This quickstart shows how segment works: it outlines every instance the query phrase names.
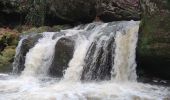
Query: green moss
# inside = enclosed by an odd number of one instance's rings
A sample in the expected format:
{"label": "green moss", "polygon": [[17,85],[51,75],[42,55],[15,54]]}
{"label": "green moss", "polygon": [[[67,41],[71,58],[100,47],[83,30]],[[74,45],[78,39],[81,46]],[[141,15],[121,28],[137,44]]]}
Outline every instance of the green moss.
{"label": "green moss", "polygon": [[10,70],[11,68],[11,64],[12,64],[15,53],[15,49],[18,43],[18,33],[16,31],[8,29],[9,28],[5,29],[1,28],[0,31],[0,72],[6,72]]}
{"label": "green moss", "polygon": [[0,60],[0,72],[8,72],[11,68],[11,64],[13,60],[15,53],[15,47],[11,46],[6,47],[3,51],[2,53],[1,51]]}
{"label": "green moss", "polygon": [[[142,5],[144,6],[144,11],[142,17],[142,25],[140,26],[139,39],[137,51],[137,57],[138,67],[140,70],[142,69],[144,73],[141,74],[141,76],[144,76],[148,74],[150,76],[162,78],[169,79],[170,75],[169,73],[170,63],[170,10],[167,9],[168,6],[170,9],[170,0],[142,0],[143,1],[149,1],[145,3],[147,4]],[[153,10],[150,9],[152,9],[153,7]]]}
{"label": "green moss", "polygon": [[[170,48],[170,44],[169,46],[170,40],[170,13],[165,11],[166,10],[160,10],[162,11],[157,11],[153,14],[155,15],[151,15],[147,13],[143,14],[143,17],[140,26],[139,43],[138,50],[141,55],[151,55],[168,56],[166,57],[170,56],[169,54]],[[161,9],[160,7],[159,9]]]}

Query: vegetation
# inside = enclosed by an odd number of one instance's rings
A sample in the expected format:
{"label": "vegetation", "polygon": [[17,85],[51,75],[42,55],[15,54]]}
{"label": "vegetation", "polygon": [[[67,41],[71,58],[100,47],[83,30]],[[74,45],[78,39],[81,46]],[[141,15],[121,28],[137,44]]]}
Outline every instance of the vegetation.
{"label": "vegetation", "polygon": [[15,49],[18,42],[18,36],[19,36],[17,32],[13,30],[0,28],[0,70],[1,68],[0,73],[1,71],[5,72],[9,71],[11,67],[10,67],[13,61],[13,60],[15,53]]}
{"label": "vegetation", "polygon": [[169,72],[170,60],[169,62],[170,56],[170,13],[168,0],[149,0],[149,2],[144,2],[147,0],[141,0],[144,5],[141,7],[143,7],[143,11],[142,20],[140,28],[139,39],[137,51],[138,67],[145,71],[145,72],[147,72],[142,75],[153,74],[153,77],[158,77],[166,79],[169,79],[170,75]]}
{"label": "vegetation", "polygon": [[12,67],[11,66],[13,65],[11,65],[13,61],[15,53],[15,46],[8,46],[1,52],[0,57],[0,72],[6,72],[10,71]]}
{"label": "vegetation", "polygon": [[26,17],[26,24],[36,26],[43,26],[45,21],[46,9],[46,0],[28,0],[27,2],[29,6],[28,9],[28,13]]}

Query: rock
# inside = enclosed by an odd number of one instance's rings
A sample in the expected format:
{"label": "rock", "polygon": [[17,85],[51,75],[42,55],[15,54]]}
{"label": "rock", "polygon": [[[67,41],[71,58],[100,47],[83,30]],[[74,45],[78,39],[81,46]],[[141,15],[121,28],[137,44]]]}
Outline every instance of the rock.
{"label": "rock", "polygon": [[97,16],[101,18],[100,19],[107,22],[111,21],[124,20],[140,20],[140,12],[141,14],[139,0],[98,0],[97,7]]}
{"label": "rock", "polygon": [[68,66],[69,61],[70,61],[73,56],[74,50],[74,41],[70,38],[72,37],[65,37],[60,39],[59,39],[55,47],[55,53],[51,66],[49,70],[49,74],[55,77],[62,77],[64,73],[64,71]]}
{"label": "rock", "polygon": [[140,77],[146,76],[163,78],[164,79],[170,79],[170,72],[169,74],[170,68],[170,4],[168,0],[141,0],[143,12],[142,18],[139,35],[139,40],[137,50],[137,56],[138,68],[138,72]]}
{"label": "rock", "polygon": [[18,39],[19,35],[19,33],[17,31],[6,28],[0,28],[0,52],[3,51],[6,46],[16,46],[17,44]]}
{"label": "rock", "polygon": [[92,21],[94,19],[95,15],[95,6],[96,0],[70,0],[72,1],[68,0],[49,0],[47,1],[49,5],[49,10],[51,14],[57,16],[59,18],[69,22],[81,22]]}
{"label": "rock", "polygon": [[0,57],[0,72],[7,73],[5,72],[10,72],[12,69],[12,64],[11,64],[13,61],[15,53],[15,46],[9,46],[5,47],[5,49],[1,52]]}
{"label": "rock", "polygon": [[[128,20],[134,19],[135,20],[139,20],[140,18],[140,9],[139,0],[70,0],[45,0],[41,1],[35,0],[9,0],[5,1],[0,1],[0,5],[2,5],[2,9],[0,11],[1,15],[6,15],[1,17],[6,18],[7,18],[5,21],[9,20],[8,15],[12,15],[9,17],[13,18],[17,15],[21,17],[18,18],[22,20],[19,20],[16,18],[22,25],[22,23],[27,22],[26,24],[35,26],[50,25],[52,25],[50,23],[56,24],[60,24],[71,23],[71,24],[75,23],[79,23],[84,22],[82,23],[92,22],[96,17],[96,16],[100,18],[101,20],[106,21]],[[5,23],[3,19],[1,24]]]}
{"label": "rock", "polygon": [[139,20],[140,18],[140,9],[139,0],[70,0],[72,1],[64,0],[49,0],[47,1],[48,7],[48,14],[56,16],[56,17],[66,21],[69,22],[90,22],[95,19],[96,15],[97,16],[104,21],[110,21],[125,20],[129,20],[134,19]]}
{"label": "rock", "polygon": [[10,28],[0,28],[0,72],[7,72],[11,71],[12,67],[12,64],[11,64],[13,61],[15,53],[15,49],[18,42],[18,37],[19,35],[17,31],[9,29]]}

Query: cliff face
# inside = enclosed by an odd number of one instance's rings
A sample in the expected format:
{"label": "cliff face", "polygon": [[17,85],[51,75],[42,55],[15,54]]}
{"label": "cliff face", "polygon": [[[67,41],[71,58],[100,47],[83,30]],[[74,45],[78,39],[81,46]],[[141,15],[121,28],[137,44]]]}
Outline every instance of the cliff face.
{"label": "cliff face", "polygon": [[98,2],[96,6],[97,16],[98,16],[104,21],[125,20],[140,20],[140,16],[141,12],[140,9],[140,5],[139,0],[98,0]]}
{"label": "cliff face", "polygon": [[166,79],[170,79],[170,72],[169,74],[170,68],[170,1],[168,0],[141,0],[142,8],[143,12],[140,30],[139,37],[139,41],[137,50],[137,54],[138,68],[143,70],[144,72],[145,73],[140,73],[141,76],[145,75],[149,75]]}
{"label": "cliff face", "polygon": [[[4,1],[0,1],[0,17],[1,25],[10,23],[25,23],[30,25],[41,26],[45,24],[52,24],[50,23],[56,24],[69,23],[90,22],[94,20],[96,16],[105,21],[129,20],[133,19],[135,20],[140,19],[140,11],[139,0],[61,0],[11,0],[6,0]],[[1,19],[5,19],[6,20],[1,20]]]}

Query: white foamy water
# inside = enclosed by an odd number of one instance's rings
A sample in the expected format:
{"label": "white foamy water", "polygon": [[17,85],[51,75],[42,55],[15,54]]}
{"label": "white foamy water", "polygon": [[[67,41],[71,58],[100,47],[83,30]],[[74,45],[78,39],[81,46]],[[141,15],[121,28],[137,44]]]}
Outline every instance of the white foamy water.
{"label": "white foamy water", "polygon": [[0,80],[0,100],[168,100],[170,99],[169,95],[170,97],[169,91],[167,87],[163,87],[153,86],[146,84],[137,83],[129,82],[131,83],[125,82],[124,83],[108,82],[89,83],[71,82],[58,82],[57,80],[53,79],[37,79],[33,78],[28,78],[23,79],[17,78],[13,78],[6,80]]}
{"label": "white foamy water", "polygon": [[13,63],[13,73],[17,73],[19,64],[19,58],[18,60],[19,56],[22,56],[20,55],[21,49],[21,47],[23,40],[27,38],[27,36],[23,36],[25,37],[22,37],[18,44],[17,48],[16,49],[16,53],[14,58],[15,58],[14,62]]}
{"label": "white foamy water", "polygon": [[[78,38],[76,42],[76,46],[73,57],[70,62],[69,65],[69,66],[65,72],[64,79],[63,81],[70,81],[74,82],[76,81],[80,81],[81,76],[84,64],[84,60],[89,47],[94,40],[98,35],[97,33],[104,27],[106,27],[107,24],[102,24],[104,25],[100,25],[89,32],[91,32],[91,33],[89,37],[87,39],[84,35],[80,35],[79,33]],[[85,31],[90,27],[90,24],[88,25],[84,28],[84,32]]]}
{"label": "white foamy water", "polygon": [[[79,26],[75,28],[61,31],[62,35],[57,33],[49,32],[51,33],[46,32],[42,33],[43,36],[32,49],[30,49],[26,56],[25,67],[24,71],[22,72],[21,76],[15,76],[4,74],[0,74],[0,100],[170,100],[170,91],[169,87],[164,87],[146,84],[136,82],[137,77],[136,72],[135,51],[138,34],[139,22],[131,21],[126,21],[124,22],[102,23],[92,23],[85,26]],[[63,37],[71,37],[71,35],[75,42],[75,48],[72,59],[71,58],[67,68],[64,72],[64,76],[59,78],[52,78],[47,75],[48,70],[53,60],[55,50],[55,46],[58,40]],[[109,55],[108,50],[112,50],[111,54],[111,60],[115,60],[113,65],[111,61],[112,69],[105,72],[111,73],[111,79],[107,81],[94,82],[94,80],[88,81],[81,81],[81,77],[83,73],[85,64],[86,65],[85,58],[91,56],[87,54],[88,50],[91,53],[94,49],[89,49],[91,45],[96,47],[96,48],[92,58],[93,62],[94,66],[89,66],[89,69],[87,73],[84,73],[85,78],[94,79],[90,77],[101,74],[97,72],[101,72],[106,68],[98,68],[97,64],[98,60],[102,60],[100,64],[105,65],[106,62],[110,60],[105,56]],[[102,56],[99,56],[101,53],[101,47],[103,51]],[[55,35],[57,34],[59,34],[56,38]],[[112,38],[115,40],[111,42]],[[109,46],[112,49],[108,49]],[[95,58],[100,57],[102,58]],[[21,45],[21,43],[18,44]]]}
{"label": "white foamy water", "polygon": [[[136,81],[137,77],[136,72],[136,60],[135,62],[136,54],[136,46],[138,38],[139,23],[138,22],[135,26],[133,22],[131,22],[126,26],[125,30],[121,31],[117,31],[115,39],[116,48],[115,52],[115,56],[114,65],[112,73],[113,77],[115,74],[115,80],[122,81]],[[114,76],[113,79],[114,81]]]}
{"label": "white foamy water", "polygon": [[22,72],[22,76],[30,76],[39,75],[43,75],[47,74],[48,69],[50,65],[54,54],[54,50],[56,42],[59,38],[57,38],[53,40],[52,38],[55,33],[50,33],[44,32],[43,34],[43,38],[41,38],[35,46],[31,49],[29,51],[26,56],[25,67],[24,71]]}

